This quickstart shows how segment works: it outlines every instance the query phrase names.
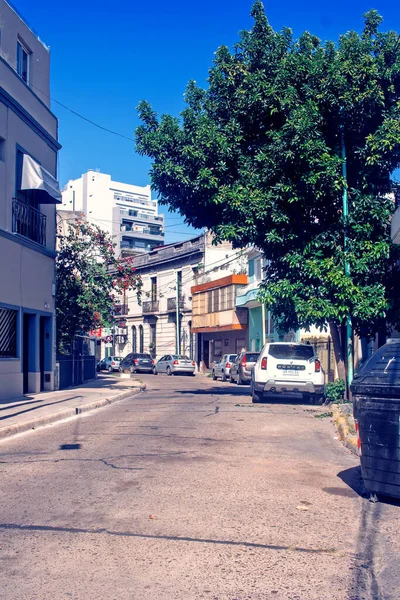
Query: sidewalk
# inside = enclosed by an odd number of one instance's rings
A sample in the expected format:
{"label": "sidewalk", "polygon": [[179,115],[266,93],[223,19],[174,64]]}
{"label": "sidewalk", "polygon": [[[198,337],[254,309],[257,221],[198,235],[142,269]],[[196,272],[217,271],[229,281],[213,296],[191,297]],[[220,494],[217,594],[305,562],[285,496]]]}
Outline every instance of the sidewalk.
{"label": "sidewalk", "polygon": [[0,401],[0,441],[14,435],[60,421],[88,411],[103,407],[122,399],[136,394],[145,389],[145,385],[141,382],[139,377],[121,377],[117,375],[100,375],[98,379],[76,387],[60,391],[26,395],[18,399],[4,400]]}

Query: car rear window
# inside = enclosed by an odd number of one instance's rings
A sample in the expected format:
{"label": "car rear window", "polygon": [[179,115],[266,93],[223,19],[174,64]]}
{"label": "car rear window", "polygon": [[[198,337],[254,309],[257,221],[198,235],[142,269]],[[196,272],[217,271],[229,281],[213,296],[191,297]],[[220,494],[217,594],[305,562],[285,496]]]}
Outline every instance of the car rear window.
{"label": "car rear window", "polygon": [[189,358],[185,355],[173,355],[174,360],[175,359],[184,360],[189,360]]}
{"label": "car rear window", "polygon": [[277,359],[291,359],[308,360],[314,357],[314,350],[313,346],[309,345],[295,345],[287,344],[289,345],[279,344],[271,344],[269,347],[269,355]]}
{"label": "car rear window", "polygon": [[231,354],[230,356],[229,354],[228,360],[232,362],[233,361],[236,359],[237,355],[235,354]]}
{"label": "car rear window", "polygon": [[135,358],[144,359],[148,359],[152,357],[148,354],[138,354],[134,355]]}
{"label": "car rear window", "polygon": [[246,361],[249,362],[257,362],[259,354],[260,353],[246,353]]}
{"label": "car rear window", "polygon": [[117,361],[122,361],[123,359],[123,358],[118,356],[114,356],[113,358],[112,356],[112,360]]}

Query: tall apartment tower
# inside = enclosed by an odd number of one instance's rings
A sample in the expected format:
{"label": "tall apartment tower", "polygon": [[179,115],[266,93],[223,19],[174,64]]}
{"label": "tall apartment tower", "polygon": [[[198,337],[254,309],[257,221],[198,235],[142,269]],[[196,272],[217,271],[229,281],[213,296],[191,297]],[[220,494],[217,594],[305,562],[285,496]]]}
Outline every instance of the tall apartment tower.
{"label": "tall apartment tower", "polygon": [[79,211],[83,213],[88,221],[97,225],[114,236],[114,241],[117,245],[117,255],[126,256],[152,250],[164,244],[164,216],[158,214],[158,205],[156,200],[152,200],[150,186],[142,187],[113,181],[110,175],[90,170],[78,179],[68,181],[62,192],[62,205],[60,209],[66,211]]}

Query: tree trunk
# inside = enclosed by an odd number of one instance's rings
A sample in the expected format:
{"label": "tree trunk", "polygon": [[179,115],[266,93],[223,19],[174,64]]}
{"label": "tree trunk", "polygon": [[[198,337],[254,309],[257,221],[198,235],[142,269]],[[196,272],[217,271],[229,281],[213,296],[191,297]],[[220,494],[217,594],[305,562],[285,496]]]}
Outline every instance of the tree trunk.
{"label": "tree trunk", "polygon": [[335,356],[339,378],[346,381],[346,390],[347,388],[346,367],[342,348],[341,339],[339,332],[339,328],[337,324],[333,321],[329,321],[329,325],[332,338]]}

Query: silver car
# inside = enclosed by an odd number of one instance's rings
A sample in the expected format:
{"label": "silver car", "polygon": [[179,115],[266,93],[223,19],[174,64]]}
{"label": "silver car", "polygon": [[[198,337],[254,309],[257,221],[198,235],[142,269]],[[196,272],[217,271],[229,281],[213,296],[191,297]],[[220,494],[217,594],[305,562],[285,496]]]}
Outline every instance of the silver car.
{"label": "silver car", "polygon": [[165,355],[158,361],[153,370],[154,374],[162,373],[166,373],[167,375],[184,374],[194,375],[195,367],[195,362],[188,357],[184,355],[173,354],[171,355]]}
{"label": "silver car", "polygon": [[231,383],[236,382],[238,385],[250,383],[251,379],[251,374],[252,370],[258,359],[259,353],[260,352],[242,351],[236,358],[232,365],[230,372],[230,377],[229,379]]}
{"label": "silver car", "polygon": [[237,355],[235,354],[225,354],[219,361],[215,362],[212,371],[212,379],[215,380],[219,377],[224,381],[228,379],[230,375],[230,371],[232,364],[235,360]]}
{"label": "silver car", "polygon": [[123,359],[122,357],[114,356],[109,356],[111,357],[106,357],[100,361],[97,365],[97,371],[106,370],[111,373],[111,372],[115,371],[119,371],[120,364]]}

